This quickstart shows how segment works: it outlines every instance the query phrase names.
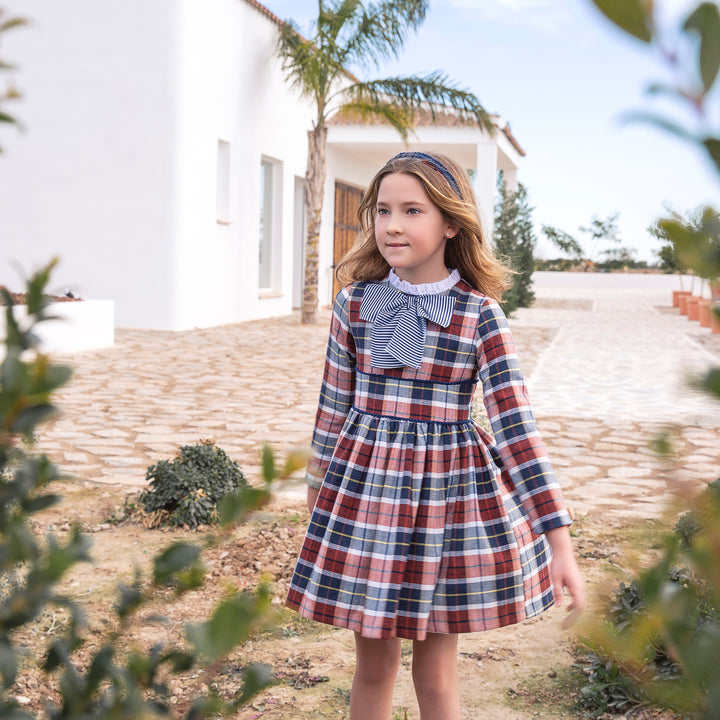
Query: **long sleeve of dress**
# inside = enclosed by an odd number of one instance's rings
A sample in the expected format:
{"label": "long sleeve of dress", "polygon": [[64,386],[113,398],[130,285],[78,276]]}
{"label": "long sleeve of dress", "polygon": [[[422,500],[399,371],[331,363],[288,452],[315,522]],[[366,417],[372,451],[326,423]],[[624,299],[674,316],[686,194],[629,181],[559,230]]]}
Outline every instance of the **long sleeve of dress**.
{"label": "long sleeve of dress", "polygon": [[322,483],[334,451],[339,435],[352,405],[355,385],[355,344],[350,332],[347,306],[349,295],[345,288],[338,293],[334,305],[322,384],[312,443],[312,452],[306,475],[306,484],[318,489]]}
{"label": "long sleeve of dress", "polygon": [[572,524],[542,439],[537,429],[527,394],[526,386],[520,371],[514,344],[504,313],[495,301],[489,300],[482,307],[479,328],[478,362],[483,389],[484,402],[503,465],[516,489],[519,498],[535,532],[542,533],[557,527]]}

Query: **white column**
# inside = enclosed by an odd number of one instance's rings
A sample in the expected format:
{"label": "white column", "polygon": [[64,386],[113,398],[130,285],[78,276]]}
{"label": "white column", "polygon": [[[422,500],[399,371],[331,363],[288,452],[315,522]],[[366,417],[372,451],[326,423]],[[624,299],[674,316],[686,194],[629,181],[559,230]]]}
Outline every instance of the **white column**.
{"label": "white column", "polygon": [[503,175],[504,179],[507,190],[514,193],[517,192],[518,188],[517,167],[511,167],[513,168],[503,169]]}
{"label": "white column", "polygon": [[490,238],[492,234],[494,214],[494,205],[496,189],[497,161],[497,147],[493,142],[478,144],[476,150],[476,165],[475,190],[478,206],[485,236]]}

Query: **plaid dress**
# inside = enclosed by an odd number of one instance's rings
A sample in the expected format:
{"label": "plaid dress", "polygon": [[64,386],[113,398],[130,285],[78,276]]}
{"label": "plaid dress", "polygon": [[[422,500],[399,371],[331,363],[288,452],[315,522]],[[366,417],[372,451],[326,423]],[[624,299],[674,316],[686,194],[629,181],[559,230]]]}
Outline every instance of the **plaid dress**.
{"label": "plaid dress", "polygon": [[[417,298],[402,292],[389,282],[352,284],[340,291],[335,302],[307,482],[321,489],[291,583],[286,604],[308,618],[353,630],[369,638],[397,637],[423,640],[427,633],[457,633],[484,630],[515,623],[540,613],[554,603],[549,575],[550,551],[543,536],[544,531],[571,523],[532,414],[506,319],[497,302],[474,290],[456,274],[457,282],[442,292]],[[495,439],[471,419],[472,398],[479,379]]]}

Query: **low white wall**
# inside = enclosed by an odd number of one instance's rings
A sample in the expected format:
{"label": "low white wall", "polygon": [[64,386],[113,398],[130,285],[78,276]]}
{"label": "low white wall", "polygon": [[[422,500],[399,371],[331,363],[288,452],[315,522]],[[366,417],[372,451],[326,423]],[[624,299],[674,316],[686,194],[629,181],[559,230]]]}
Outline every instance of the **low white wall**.
{"label": "low white wall", "polygon": [[[40,339],[40,348],[43,352],[51,354],[67,354],[83,351],[103,349],[114,345],[114,302],[110,300],[85,300],[53,303],[48,308],[48,314],[57,319],[44,321],[37,326],[36,333]],[[27,308],[23,305],[13,306],[14,317],[21,323],[27,316]],[[6,338],[6,307],[0,307],[0,338]],[[4,343],[0,345],[0,357],[4,357],[5,350]]]}

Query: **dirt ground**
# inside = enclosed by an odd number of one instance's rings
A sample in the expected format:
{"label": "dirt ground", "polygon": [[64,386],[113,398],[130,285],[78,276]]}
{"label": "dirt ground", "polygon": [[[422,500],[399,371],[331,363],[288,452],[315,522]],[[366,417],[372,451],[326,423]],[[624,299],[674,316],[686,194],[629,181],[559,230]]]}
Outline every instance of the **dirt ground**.
{"label": "dirt ground", "polygon": [[[587,419],[568,432],[562,421],[544,420],[541,429],[568,484],[563,487],[575,508],[574,543],[591,602],[583,620],[569,632],[561,627],[564,611],[555,607],[537,619],[509,628],[460,637],[458,665],[465,720],[551,720],[592,717],[576,704],[581,680],[574,651],[584,624],[600,616],[606,595],[642,561],[637,549],[652,548],[652,536],[663,523],[650,512],[667,495],[697,488],[717,477],[718,447],[698,430],[689,430],[683,438],[676,466],[655,471],[647,480],[629,478],[602,486],[604,492],[582,502],[588,452],[593,454],[600,476],[622,456],[625,463],[653,464],[648,445],[657,430],[636,425],[629,428],[602,427]],[[125,647],[150,647],[157,642],[182,645],[184,624],[203,619],[231,585],[251,589],[264,579],[272,585],[275,621],[229,657],[226,665],[214,679],[195,671],[171,680],[172,702],[178,714],[213,683],[227,698],[238,692],[243,668],[252,661],[270,664],[276,682],[236,715],[237,720],[315,720],[348,718],[354,654],[352,633],[303,620],[282,605],[308,518],[299,481],[277,490],[271,503],[235,531],[230,541],[205,553],[206,586],[177,598],[170,590],[159,592],[155,603],[139,612],[124,639]],[[56,459],[62,465],[85,453],[70,470],[77,477],[56,483],[63,502],[33,518],[34,528],[39,535],[51,532],[61,537],[77,522],[92,539],[92,562],[75,567],[60,589],[80,601],[88,614],[87,642],[75,656],[81,665],[116,625],[113,609],[119,583],[132,581],[136,566],[146,572],[155,553],[178,538],[202,542],[207,532],[148,529],[128,511],[141,488],[110,482],[129,462],[117,457],[108,477],[101,477],[90,445],[70,446],[100,411],[88,400],[96,396],[108,407],[106,421],[111,431],[120,420],[123,401],[136,413],[126,390],[105,387],[102,372],[128,376],[131,358],[142,370],[143,404],[168,392],[163,383],[167,371],[158,360],[157,377],[150,371],[139,340],[131,333],[112,357],[116,365],[108,366],[103,355],[78,367],[75,385],[61,398],[64,417],[39,444],[55,442]],[[259,414],[235,412],[248,425],[230,424],[217,443],[226,450],[233,437],[247,437],[248,447],[238,444],[236,458],[252,477],[257,447],[255,436],[286,443],[296,417],[303,434],[317,396],[316,376],[299,389],[295,376],[291,390],[261,402],[267,417],[283,416],[286,424],[275,426]],[[45,700],[56,700],[55,679],[44,676],[33,660],[68,623],[67,613],[52,608],[17,634],[16,641],[25,650],[22,673],[12,691],[26,710],[43,717]],[[393,720],[419,720],[411,679],[411,643],[406,643],[395,693]],[[515,335],[524,368],[531,367],[539,351],[553,340],[553,329],[531,327]],[[326,333],[302,328],[296,351],[321,363]],[[248,387],[249,394],[263,394],[248,379],[262,377],[263,357],[255,357],[258,367],[249,365],[227,380],[228,388]],[[164,443],[135,440],[138,468],[169,454]],[[233,347],[262,348],[260,325],[248,323]],[[194,389],[186,412],[212,418],[213,410],[201,404],[214,395]],[[224,353],[223,336],[206,330],[205,347]],[[645,708],[632,716],[646,720],[671,717]],[[720,336],[708,336],[706,348],[720,358]],[[147,413],[161,424],[168,423],[160,405]],[[695,472],[689,474],[682,458],[696,457]],[[109,440],[94,440],[103,443],[97,457],[114,449]],[[180,436],[172,426],[167,433],[175,443]],[[234,390],[238,407],[249,401]],[[634,514],[625,512],[633,502],[639,508]],[[150,426],[149,417],[132,421]],[[223,404],[231,391],[221,390]],[[116,444],[133,444],[121,437]]]}
{"label": "dirt ground", "polygon": [[[204,554],[207,572],[205,587],[177,598],[169,591],[160,592],[157,603],[139,613],[132,625],[125,645],[147,647],[159,642],[182,645],[184,624],[202,619],[220,599],[227,584],[253,589],[261,579],[270,580],[276,612],[274,623],[233,654],[213,684],[228,698],[238,691],[242,669],[249,662],[269,663],[277,683],[256,697],[251,704],[236,715],[237,719],[264,718],[271,720],[347,718],[354,659],[352,633],[306,621],[281,606],[308,518],[295,493],[279,492],[265,508],[236,530],[231,541]],[[591,717],[576,707],[579,679],[573,651],[582,623],[571,631],[561,629],[564,610],[554,608],[542,616],[514,627],[460,637],[458,662],[464,715],[468,720],[536,720]],[[61,588],[81,602],[90,619],[86,645],[76,653],[80,665],[100,643],[115,624],[111,608],[117,598],[117,583],[131,581],[136,567],[146,570],[154,553],[178,538],[201,542],[206,532],[147,529],[136,519],[124,519],[127,494],[87,483],[67,482],[60,488],[64,502],[35,519],[36,532],[62,535],[78,522],[92,538],[92,561],[75,567]],[[574,541],[591,600],[588,619],[601,610],[604,594],[629,572],[625,558],[641,539],[646,543],[658,524],[586,519],[577,520],[573,528]],[[41,714],[45,700],[58,700],[46,677],[29,663],[14,689],[28,710]],[[394,720],[418,720],[411,679],[411,644],[406,642],[394,700]],[[67,615],[58,610],[45,612],[38,622],[23,630],[16,639],[29,650],[42,648],[68,621]],[[172,702],[180,712],[212,682],[201,674],[193,673],[172,680]],[[152,622],[152,616],[162,613],[165,622]],[[660,717],[646,710],[643,718]]]}

